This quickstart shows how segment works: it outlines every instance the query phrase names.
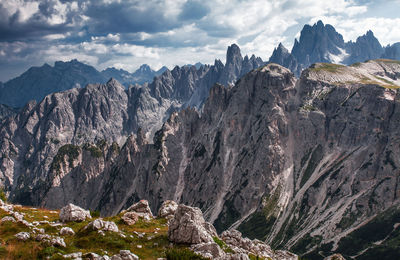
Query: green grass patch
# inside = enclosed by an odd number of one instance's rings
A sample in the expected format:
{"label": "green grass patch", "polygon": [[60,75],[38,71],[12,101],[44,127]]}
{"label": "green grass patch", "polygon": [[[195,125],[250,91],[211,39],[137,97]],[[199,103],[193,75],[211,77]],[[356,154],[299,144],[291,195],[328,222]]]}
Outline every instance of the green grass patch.
{"label": "green grass patch", "polygon": [[52,164],[51,162],[50,169],[53,171],[59,171],[61,168],[61,164],[65,162],[65,160],[64,162],[66,156],[68,157],[68,161],[69,167],[73,167],[73,161],[78,158],[78,157],[80,153],[80,147],[75,145],[69,144],[67,144],[59,148],[57,155],[53,158]]}
{"label": "green grass patch", "polygon": [[339,71],[347,66],[337,64],[329,63],[318,63],[311,67],[310,68],[311,70],[317,72],[325,71],[333,73],[336,73],[341,72]]}
{"label": "green grass patch", "polygon": [[213,237],[214,242],[226,253],[235,253],[225,242],[221,240],[217,237]]}
{"label": "green grass patch", "polygon": [[96,158],[100,158],[104,155],[103,154],[102,150],[98,147],[94,145],[89,144],[85,144],[83,147],[84,150],[85,148],[85,150],[90,152],[91,156]]}

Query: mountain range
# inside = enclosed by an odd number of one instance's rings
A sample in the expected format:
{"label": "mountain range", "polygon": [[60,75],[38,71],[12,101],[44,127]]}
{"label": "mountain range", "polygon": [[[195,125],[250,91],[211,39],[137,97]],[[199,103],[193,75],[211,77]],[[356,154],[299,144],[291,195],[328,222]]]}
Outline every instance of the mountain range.
{"label": "mountain range", "polygon": [[318,21],[317,23],[311,26],[305,25],[300,34],[299,40],[295,39],[291,53],[281,44],[275,49],[268,62],[277,63],[290,69],[296,76],[300,75],[301,71],[313,64],[319,62],[323,62],[348,65],[373,59],[384,58],[398,60],[400,57],[400,42],[395,44],[382,47],[378,40],[374,35],[372,31],[368,31],[365,35],[359,37],[354,41],[344,42],[343,36],[336,31],[334,27],[328,24],[324,25],[322,21]]}
{"label": "mountain range", "polygon": [[[308,259],[320,259],[336,252],[355,259],[396,259],[400,257],[397,243],[400,239],[399,160],[400,148],[398,144],[400,61],[385,59],[398,57],[398,43],[382,48],[371,31],[354,42],[345,43],[332,26],[320,23],[305,26],[291,53],[280,44],[267,64],[260,57],[243,57],[236,43],[228,47],[225,65],[218,59],[212,65],[176,67],[165,71],[148,84],[125,87],[114,78],[102,83],[48,94],[42,100],[29,102],[18,112],[7,106],[1,107],[3,117],[0,122],[0,183],[11,202],[50,208],[60,208],[69,203],[100,212],[104,216],[114,215],[140,199],[148,200],[154,213],[166,199],[198,207],[219,232],[228,228],[236,228],[248,237],[265,240],[275,248],[287,249]],[[340,56],[350,66],[326,63]],[[323,63],[314,63],[322,58]],[[286,64],[288,68],[275,63]]]}
{"label": "mountain range", "polygon": [[41,101],[47,95],[52,93],[66,90],[78,87],[83,87],[90,83],[105,83],[111,78],[115,78],[122,84],[127,87],[132,84],[143,84],[147,82],[151,82],[155,76],[162,74],[168,68],[164,67],[157,71],[152,70],[148,65],[144,64],[138,70],[133,73],[120,69],[108,68],[100,72],[93,67],[80,62],[75,59],[68,62],[57,61],[53,66],[46,64],[40,67],[32,67],[21,75],[4,83],[0,83],[0,104],[4,104],[16,108],[22,108],[28,101],[32,100]]}

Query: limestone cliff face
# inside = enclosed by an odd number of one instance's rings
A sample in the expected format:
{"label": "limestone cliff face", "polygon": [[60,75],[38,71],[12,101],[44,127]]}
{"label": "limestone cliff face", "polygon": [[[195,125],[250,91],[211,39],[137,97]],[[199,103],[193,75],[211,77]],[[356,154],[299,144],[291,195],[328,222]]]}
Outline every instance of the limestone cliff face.
{"label": "limestone cliff face", "polygon": [[[40,103],[30,102],[24,107],[21,112],[13,116],[8,116],[12,111],[4,111],[5,116],[0,123],[1,156],[0,161],[0,183],[10,195],[10,199],[27,204],[37,204],[42,203],[43,196],[47,192],[53,177],[57,179],[57,186],[62,178],[63,174],[55,176],[54,168],[54,160],[58,155],[58,162],[79,159],[76,164],[80,163],[82,146],[89,145],[89,150],[98,149],[105,155],[104,147],[109,148],[114,142],[121,147],[130,135],[136,135],[140,128],[142,134],[150,139],[174,111],[178,111],[189,106],[201,109],[208,95],[210,89],[217,81],[227,85],[229,80],[235,80],[242,74],[246,73],[262,64],[262,59],[253,57],[242,61],[239,46],[233,45],[228,50],[228,62],[226,66],[217,60],[213,66],[206,65],[199,68],[192,66],[176,67],[171,71],[167,70],[150,84],[132,86],[127,90],[116,80],[112,79],[105,84],[90,84],[84,88],[76,88],[61,92],[48,95]],[[65,174],[71,171],[72,167],[63,170]],[[104,171],[103,166],[98,168],[96,172]],[[91,170],[90,175],[96,175],[95,170]],[[64,200],[54,199],[58,204]],[[104,157],[105,165],[110,163]],[[88,163],[88,159],[84,159],[83,163]]]}
{"label": "limestone cliff face", "polygon": [[[206,79],[202,73],[222,71],[219,63],[199,70],[190,67],[183,70],[168,71],[147,87],[135,87],[126,92],[115,80],[109,83],[52,95],[39,104],[29,104],[15,117],[10,117],[2,121],[1,131],[2,143],[1,171],[4,184],[14,201],[58,208],[70,202],[87,208],[100,210],[103,215],[112,215],[140,199],[148,199],[154,213],[162,202],[169,199],[201,208],[207,218],[220,231],[230,227],[236,227],[247,236],[265,239],[276,247],[284,247],[298,253],[315,257],[319,251],[325,253],[340,252],[352,256],[372,250],[395,234],[399,215],[398,159],[400,151],[397,145],[399,114],[400,63],[388,60],[375,60],[348,67],[330,64],[317,64],[304,71],[299,80],[287,69],[273,63],[251,71],[229,88],[216,84],[210,90],[201,112],[190,107],[176,112],[169,110],[170,115],[150,140],[148,130],[141,128],[141,122],[157,122],[158,113],[166,116],[165,107],[157,106],[168,101],[181,104],[198,89],[196,82]],[[374,223],[380,223],[385,227],[370,238],[360,237],[360,232],[370,232]],[[363,243],[351,245],[349,237]],[[189,82],[186,89],[182,82]]]}

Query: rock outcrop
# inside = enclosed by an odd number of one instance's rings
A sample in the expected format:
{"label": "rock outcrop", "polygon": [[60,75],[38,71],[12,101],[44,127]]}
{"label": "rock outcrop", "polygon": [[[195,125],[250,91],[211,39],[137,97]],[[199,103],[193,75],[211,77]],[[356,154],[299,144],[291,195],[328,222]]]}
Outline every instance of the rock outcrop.
{"label": "rock outcrop", "polygon": [[159,209],[157,217],[162,218],[172,219],[178,207],[178,205],[175,201],[169,200],[167,200],[163,202]]}
{"label": "rock outcrop", "polygon": [[173,218],[169,225],[168,234],[168,239],[173,242],[177,243],[192,244],[198,244],[203,243],[214,242],[213,237],[217,235],[215,229],[213,229],[212,225],[206,225],[203,215],[200,209],[180,204],[177,209]]}
{"label": "rock outcrop", "polygon": [[75,221],[83,221],[91,218],[90,212],[70,203],[71,204],[69,204],[61,209],[60,211],[59,218],[60,216],[60,221],[64,222]]}
{"label": "rock outcrop", "polygon": [[243,238],[240,232],[236,230],[224,231],[219,238],[213,226],[209,223],[204,221],[203,215],[200,209],[180,204],[177,209],[171,222],[168,228],[168,238],[171,242],[191,245],[191,249],[197,254],[209,259],[230,260],[238,259],[243,260],[250,259],[249,255],[265,259],[280,260],[297,260],[299,256],[286,251],[274,251],[266,244],[258,240],[251,240],[247,238]]}
{"label": "rock outcrop", "polygon": [[149,204],[147,200],[140,200],[140,201],[136,203],[131,206],[126,210],[128,212],[124,215],[125,217],[127,213],[133,213],[137,214],[137,216],[146,220],[149,220],[153,218],[153,215],[149,206]]}

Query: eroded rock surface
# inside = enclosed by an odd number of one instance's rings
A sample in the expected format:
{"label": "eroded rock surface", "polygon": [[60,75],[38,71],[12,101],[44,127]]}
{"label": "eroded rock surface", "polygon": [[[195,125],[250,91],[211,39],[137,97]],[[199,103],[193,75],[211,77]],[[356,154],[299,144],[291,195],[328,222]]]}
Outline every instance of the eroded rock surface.
{"label": "eroded rock surface", "polygon": [[64,222],[75,221],[83,221],[91,218],[90,212],[70,203],[71,204],[69,204],[61,209],[60,211],[59,218],[60,216],[60,221]]}
{"label": "eroded rock surface", "polygon": [[200,209],[180,204],[177,209],[175,213],[174,217],[170,223],[168,231],[168,236],[169,240],[176,243],[197,244],[204,243],[213,242],[213,238],[212,236],[216,234],[215,230],[211,233],[204,227],[206,222]]}

